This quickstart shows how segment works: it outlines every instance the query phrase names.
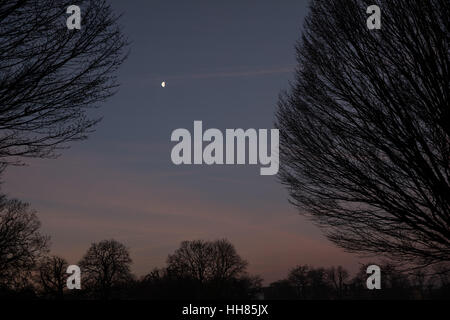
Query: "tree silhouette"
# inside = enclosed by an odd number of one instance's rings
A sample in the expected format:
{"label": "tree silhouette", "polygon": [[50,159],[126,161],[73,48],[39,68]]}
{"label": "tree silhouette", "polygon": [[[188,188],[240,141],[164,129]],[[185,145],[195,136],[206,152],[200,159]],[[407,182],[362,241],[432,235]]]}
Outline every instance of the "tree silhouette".
{"label": "tree silhouette", "polygon": [[66,283],[68,275],[66,272],[68,265],[67,261],[63,258],[56,256],[52,256],[43,258],[39,265],[38,270],[38,274],[37,281],[40,288],[44,296],[60,300],[64,298],[64,291],[66,287]]}
{"label": "tree silhouette", "polygon": [[[449,2],[444,0],[416,1],[318,1],[311,1],[311,11],[305,22],[303,35],[296,48],[298,64],[295,80],[290,90],[281,95],[277,115],[277,125],[280,129],[281,180],[289,189],[291,202],[298,208],[300,213],[312,218],[325,232],[330,240],[350,252],[380,255],[412,264],[424,265],[450,260],[450,129],[448,45],[448,24]],[[368,30],[366,8],[377,3],[382,9],[382,25],[380,30]]]}
{"label": "tree silhouette", "polygon": [[[163,279],[168,279],[175,283],[183,283],[185,287],[189,289],[191,296],[195,291],[198,298],[219,298],[224,296],[236,298],[246,296],[249,298],[254,296],[257,292],[261,285],[262,280],[258,277],[252,277],[247,275],[246,270],[248,263],[238,255],[235,248],[228,240],[223,239],[211,242],[199,240],[182,242],[179,248],[172,254],[168,256],[167,263],[167,268],[163,274]],[[162,274],[160,272],[151,274],[149,279],[155,279],[154,276],[158,276]]]}
{"label": "tree silhouette", "polygon": [[450,288],[448,279],[450,275],[449,268],[441,263],[425,268],[417,269],[412,272],[406,272],[389,263],[379,263],[381,271],[381,290],[368,290],[366,282],[368,276],[366,268],[374,263],[362,264],[358,272],[351,278],[347,270],[340,266],[326,268],[320,267],[316,268],[305,265],[300,265],[291,270],[287,278],[270,284],[264,291],[266,299],[300,300],[313,300],[362,299],[366,300],[387,299],[391,300],[400,299],[426,299],[435,298],[440,299],[447,296]]}
{"label": "tree silhouette", "polygon": [[[24,157],[54,157],[57,149],[67,146],[67,142],[84,139],[99,119],[89,118],[88,110],[112,95],[116,87],[115,71],[125,59],[124,50],[127,44],[117,22],[118,17],[114,14],[106,0],[55,1],[51,0],[14,0],[16,1],[0,1],[0,164],[17,163]],[[66,8],[75,3],[82,7],[82,30],[68,30],[66,23]]]}
{"label": "tree silhouette", "polygon": [[98,243],[93,243],[79,263],[81,270],[83,279],[82,280],[83,286],[103,300],[109,299],[114,289],[119,287],[125,283],[132,280],[132,276],[130,272],[130,266],[132,261],[130,257],[128,249],[121,243],[115,240],[104,240]]}
{"label": "tree silhouette", "polygon": [[296,267],[290,271],[288,277],[289,285],[292,285],[296,290],[296,295],[301,299],[306,299],[307,297],[307,293],[308,289],[307,288],[309,285],[308,273],[311,268],[309,266],[305,265],[301,265]]}
{"label": "tree silhouette", "polygon": [[289,272],[287,279],[272,283],[269,287],[267,299],[298,299],[302,300],[321,299],[343,299],[348,296],[349,274],[342,266],[326,268],[321,267],[316,268],[306,265],[298,265]]}
{"label": "tree silhouette", "polygon": [[42,235],[39,231],[40,227],[40,223],[34,211],[30,209],[29,205],[18,200],[11,200],[2,195],[0,197],[0,287],[4,287],[12,289],[19,289],[29,284],[29,280],[39,258],[47,251],[48,241],[48,237]]}
{"label": "tree silhouette", "polygon": [[210,242],[199,240],[182,242],[179,248],[173,254],[168,256],[167,264],[170,271],[178,274],[188,276],[202,283],[206,281],[220,281],[238,277],[244,273],[248,263],[242,259],[237,253],[234,247],[231,243],[224,239]]}
{"label": "tree silhouette", "polygon": [[339,299],[343,297],[345,292],[346,284],[349,278],[349,274],[347,270],[346,270],[341,266],[336,267],[332,267],[328,269],[327,270],[327,278],[328,280],[332,285],[336,293],[336,295]]}
{"label": "tree silhouette", "polygon": [[202,283],[212,277],[212,248],[210,243],[200,240],[196,240],[194,241],[183,241],[178,249],[173,254],[168,256],[167,262],[168,268],[172,274],[176,274],[182,277],[190,277]]}

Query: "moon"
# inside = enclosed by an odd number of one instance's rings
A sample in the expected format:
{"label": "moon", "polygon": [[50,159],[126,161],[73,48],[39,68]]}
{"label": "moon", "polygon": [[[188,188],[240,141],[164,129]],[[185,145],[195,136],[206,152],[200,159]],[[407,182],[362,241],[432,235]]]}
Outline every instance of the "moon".
{"label": "moon", "polygon": [[166,83],[164,80],[161,84],[161,87],[164,88],[166,87]]}

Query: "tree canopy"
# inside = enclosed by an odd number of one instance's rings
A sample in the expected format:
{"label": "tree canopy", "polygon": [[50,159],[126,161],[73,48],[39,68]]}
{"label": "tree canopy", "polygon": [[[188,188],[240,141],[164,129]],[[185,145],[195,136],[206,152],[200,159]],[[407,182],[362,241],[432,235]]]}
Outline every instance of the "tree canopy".
{"label": "tree canopy", "polygon": [[56,150],[66,147],[68,142],[86,138],[100,118],[93,118],[88,111],[113,94],[117,85],[115,72],[125,59],[127,42],[122,32],[116,15],[106,0],[82,0],[75,3],[82,7],[82,30],[69,30],[66,25],[67,14],[66,10],[74,1],[34,0],[0,1],[0,164],[16,163],[27,157],[52,157],[58,154]]}
{"label": "tree canopy", "polygon": [[[309,15],[306,19],[302,36],[296,47],[298,65],[291,88],[281,95],[277,116],[277,125],[280,129],[281,179],[290,192],[290,200],[300,211],[318,224],[333,242],[351,252],[378,255],[413,264],[429,264],[450,260],[450,136],[448,22],[449,2],[442,0],[418,1],[365,1],[317,0],[311,2]],[[369,30],[366,25],[366,8],[377,3],[382,11],[381,30]]]}

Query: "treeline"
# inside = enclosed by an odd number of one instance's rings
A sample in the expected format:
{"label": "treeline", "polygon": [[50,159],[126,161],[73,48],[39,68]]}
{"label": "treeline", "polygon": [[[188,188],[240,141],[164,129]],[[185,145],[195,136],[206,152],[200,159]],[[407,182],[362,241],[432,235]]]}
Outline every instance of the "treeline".
{"label": "treeline", "polygon": [[306,265],[300,265],[291,270],[287,278],[270,284],[270,286],[264,289],[264,298],[271,300],[318,300],[367,299],[439,299],[450,298],[450,275],[448,265],[437,265],[431,268],[424,268],[406,271],[397,266],[387,263],[379,264],[381,271],[381,290],[368,290],[366,282],[369,275],[365,272],[370,264],[362,264],[356,275],[351,277],[348,271],[341,266],[326,268],[320,267],[316,268]]}
{"label": "treeline", "polygon": [[49,238],[40,233],[40,224],[35,212],[27,204],[0,196],[0,299],[49,299],[53,300],[72,299],[150,299],[159,300],[182,299],[268,299],[272,300],[281,299],[429,299],[450,297],[450,276],[448,266],[441,265],[426,269],[418,269],[408,273],[401,272],[396,266],[388,264],[382,265],[381,290],[367,290],[366,285],[366,265],[362,265],[360,270],[353,278],[343,267],[317,268],[305,265],[299,265],[290,271],[287,278],[273,283],[266,287],[262,286],[262,278],[248,273],[248,262],[241,258],[232,244],[227,240],[205,241],[199,240],[182,242],[179,248],[168,255],[166,267],[152,270],[140,279],[131,273],[132,261],[129,250],[125,245],[115,240],[105,240],[92,244],[77,265],[81,268],[81,290],[69,290],[66,284],[68,275],[66,271],[69,264],[63,257],[51,255],[49,249]]}

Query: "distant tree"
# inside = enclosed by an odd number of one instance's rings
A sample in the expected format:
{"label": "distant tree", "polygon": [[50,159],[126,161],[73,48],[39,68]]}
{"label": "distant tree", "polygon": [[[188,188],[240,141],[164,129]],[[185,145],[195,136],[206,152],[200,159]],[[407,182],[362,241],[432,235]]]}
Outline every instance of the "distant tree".
{"label": "distant tree", "polygon": [[29,205],[18,200],[8,199],[2,194],[0,197],[0,287],[5,287],[11,289],[19,289],[22,287],[27,287],[30,283],[31,275],[39,258],[48,251],[48,242],[49,238],[40,233],[40,223],[35,212],[31,209]]}
{"label": "distant tree", "polygon": [[218,240],[212,243],[212,264],[211,268],[212,274],[212,278],[216,281],[222,281],[233,278],[236,278],[244,274],[248,265],[247,261],[243,260],[237,253],[235,248],[227,239],[221,239],[223,240]]}
{"label": "distant tree", "polygon": [[306,265],[299,265],[290,271],[287,279],[292,286],[296,290],[297,296],[298,298],[302,299],[306,299],[307,297],[307,293],[308,289],[307,288],[309,285],[308,272],[312,268]]}
{"label": "distant tree", "polygon": [[79,263],[81,269],[83,286],[102,299],[106,300],[111,298],[114,289],[119,288],[128,282],[132,280],[132,275],[130,271],[130,266],[132,261],[128,250],[123,244],[115,240],[104,240],[98,243],[93,243]]}
{"label": "distant tree", "polygon": [[194,241],[183,241],[178,249],[172,254],[168,256],[167,262],[168,268],[171,273],[179,275],[181,277],[189,276],[201,283],[212,278],[212,272],[213,250],[210,242],[199,240]]}
{"label": "distant tree", "polygon": [[336,293],[336,298],[340,299],[344,296],[346,287],[347,286],[347,282],[349,279],[349,272],[341,266],[336,267],[332,267],[326,270],[328,282],[332,284]]}
{"label": "distant tree", "polygon": [[[277,116],[277,125],[280,130],[280,178],[289,189],[291,201],[301,213],[310,217],[323,229],[330,240],[350,252],[380,255],[408,264],[426,265],[450,260],[450,136],[448,22],[450,3],[444,0],[414,1],[369,1],[313,0],[304,27],[303,35],[297,46],[298,66],[292,88],[281,96]],[[381,30],[368,30],[366,23],[368,5],[377,4],[383,9]]]}
{"label": "distant tree", "polygon": [[427,268],[418,268],[412,271],[406,271],[388,262],[377,263],[381,270],[381,290],[368,290],[367,285],[368,276],[367,271],[368,266],[376,263],[362,264],[358,272],[351,279],[347,270],[340,266],[327,268],[320,267],[316,268],[305,265],[300,265],[292,269],[289,273],[288,278],[274,282],[264,289],[265,298],[271,300],[318,300],[352,299],[365,300],[375,300],[382,299],[386,300],[411,299],[440,299],[447,298],[450,292],[450,269],[448,265],[436,264]]}
{"label": "distant tree", "polygon": [[38,269],[37,282],[43,296],[51,298],[60,300],[64,298],[64,290],[66,287],[66,283],[68,274],[66,273],[68,265],[67,261],[63,258],[56,256],[51,256],[43,258],[39,265]]}
{"label": "distant tree", "polygon": [[[253,276],[245,274],[225,281],[225,280],[220,283],[219,292],[219,296],[213,298],[236,299],[240,299],[249,300],[258,299],[262,291],[262,285],[263,279],[259,276]],[[217,286],[213,289],[217,290]]]}
{"label": "distant tree", "polygon": [[329,299],[332,295],[332,286],[328,281],[326,268],[320,267],[318,268],[311,268],[307,274],[309,285],[308,289],[308,293],[309,299],[315,299],[313,300],[322,299]]}
{"label": "distant tree", "polygon": [[309,292],[311,299],[328,299],[331,294],[330,286],[327,277],[326,269],[322,267],[317,268],[313,268],[308,271],[308,276],[310,285]]}
{"label": "distant tree", "polygon": [[199,240],[193,241],[184,241],[174,254],[169,255],[167,262],[169,271],[174,272],[191,277],[201,283],[207,281],[221,281],[239,277],[244,274],[248,263],[238,255],[233,245],[226,240],[219,240],[212,242],[208,242]]}
{"label": "distant tree", "polygon": [[290,271],[287,280],[290,285],[295,291],[295,299],[339,299],[343,298],[349,278],[349,273],[342,266],[327,268],[316,268],[306,265],[299,265]]}
{"label": "distant tree", "polygon": [[137,292],[139,298],[143,299],[166,300],[172,299],[176,300],[185,299],[195,299],[202,296],[202,285],[196,280],[176,270],[170,270],[166,268],[155,269],[143,277],[138,281]]}
{"label": "distant tree", "polygon": [[[113,94],[116,87],[115,72],[125,58],[124,50],[127,44],[126,40],[120,29],[117,18],[107,0],[60,0],[13,0],[0,2],[0,164],[15,163],[26,157],[52,157],[56,155],[56,150],[66,146],[68,142],[85,138],[99,119],[89,117],[87,111]],[[67,30],[66,19],[70,16],[65,12],[71,4],[80,5],[82,10],[82,23],[81,30]]]}
{"label": "distant tree", "polygon": [[391,289],[399,291],[400,290],[407,292],[411,285],[409,275],[405,273],[398,269],[398,266],[388,263],[379,267],[382,271],[381,284],[384,289]]}
{"label": "distant tree", "polygon": [[238,255],[234,246],[224,239],[211,242],[199,240],[182,242],[179,248],[172,254],[168,256],[166,274],[168,278],[178,283],[183,283],[185,287],[192,291],[197,292],[197,297],[202,298],[220,298],[224,297],[235,298],[251,298],[255,296],[256,292],[260,291],[262,281],[259,277],[249,276],[246,271],[248,263]]}

